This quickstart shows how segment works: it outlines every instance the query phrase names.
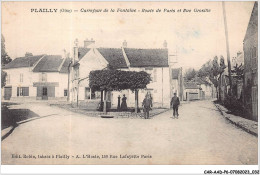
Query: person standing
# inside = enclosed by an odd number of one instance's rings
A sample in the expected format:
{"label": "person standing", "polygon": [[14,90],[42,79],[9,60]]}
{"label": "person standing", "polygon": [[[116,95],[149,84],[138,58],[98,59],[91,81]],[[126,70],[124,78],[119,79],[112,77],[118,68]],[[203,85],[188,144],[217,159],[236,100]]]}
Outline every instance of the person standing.
{"label": "person standing", "polygon": [[121,108],[122,111],[127,111],[127,103],[126,102],[127,98],[125,96],[125,94],[124,94],[122,99]]}
{"label": "person standing", "polygon": [[177,94],[175,92],[174,95],[171,100],[171,105],[173,108],[173,118],[175,118],[175,113],[177,116],[177,120],[179,115],[178,111],[178,107],[180,104],[179,98],[175,95]]}
{"label": "person standing", "polygon": [[147,93],[144,99],[142,104],[144,112],[144,117],[145,119],[149,119],[149,111],[151,110],[152,104],[152,99],[150,98],[148,94]]}

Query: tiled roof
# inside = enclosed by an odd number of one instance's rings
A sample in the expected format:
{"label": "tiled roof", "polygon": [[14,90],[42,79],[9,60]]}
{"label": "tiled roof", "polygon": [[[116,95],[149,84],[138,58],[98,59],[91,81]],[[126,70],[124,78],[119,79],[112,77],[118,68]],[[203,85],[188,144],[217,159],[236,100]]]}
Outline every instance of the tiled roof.
{"label": "tiled roof", "polygon": [[112,67],[117,68],[127,68],[127,65],[121,48],[99,48],[97,49],[100,53],[108,62]]}
{"label": "tiled roof", "polygon": [[184,85],[185,89],[199,89],[198,85],[194,82],[185,82]]}
{"label": "tiled roof", "polygon": [[68,73],[68,68],[69,64],[72,59],[70,58],[66,58],[66,59],[63,64],[60,70],[60,73]]}
{"label": "tiled roof", "polygon": [[138,49],[128,48],[124,48],[126,54],[128,59],[129,59],[130,65],[132,67],[168,67],[168,50],[166,49]]}
{"label": "tiled roof", "polygon": [[3,69],[17,68],[28,67],[32,67],[39,59],[43,57],[43,55],[37,55],[37,56],[21,57],[19,57],[10,62],[9,64],[5,65]]}
{"label": "tiled roof", "polygon": [[35,67],[34,66],[33,72],[58,72],[60,66],[63,61],[62,57],[59,55],[47,55],[43,57]]}
{"label": "tiled roof", "polygon": [[80,61],[90,50],[90,48],[79,47],[78,50],[78,57]]}
{"label": "tiled roof", "polygon": [[180,71],[180,69],[172,69],[172,79],[178,79]]}

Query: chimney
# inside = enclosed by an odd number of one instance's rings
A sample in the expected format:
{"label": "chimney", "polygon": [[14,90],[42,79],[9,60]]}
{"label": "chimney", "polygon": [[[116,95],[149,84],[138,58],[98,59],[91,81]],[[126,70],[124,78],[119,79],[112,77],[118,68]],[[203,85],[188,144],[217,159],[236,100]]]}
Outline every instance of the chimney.
{"label": "chimney", "polygon": [[88,48],[89,45],[94,44],[95,44],[95,42],[92,37],[91,40],[86,39],[85,41],[84,39],[84,48]]}
{"label": "chimney", "polygon": [[25,57],[32,56],[33,56],[33,54],[29,52],[26,52],[25,55]]}
{"label": "chimney", "polygon": [[74,44],[75,44],[74,49],[73,62],[74,64],[77,60],[78,62],[78,39],[75,39]]}
{"label": "chimney", "polygon": [[127,43],[125,39],[122,45],[125,49],[127,47]]}
{"label": "chimney", "polygon": [[167,44],[166,40],[164,40],[163,47],[163,48],[167,48]]}
{"label": "chimney", "polygon": [[63,49],[64,54],[64,58],[67,58],[67,54],[66,49]]}

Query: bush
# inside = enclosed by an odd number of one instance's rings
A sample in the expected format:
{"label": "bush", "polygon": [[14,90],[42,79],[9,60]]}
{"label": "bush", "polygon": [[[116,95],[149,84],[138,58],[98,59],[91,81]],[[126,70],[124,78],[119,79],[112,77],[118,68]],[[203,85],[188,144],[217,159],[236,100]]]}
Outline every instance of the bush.
{"label": "bush", "polygon": [[226,97],[224,101],[224,105],[229,111],[229,113],[243,117],[246,117],[246,111],[244,106],[241,100],[238,99],[234,96],[226,95]]}

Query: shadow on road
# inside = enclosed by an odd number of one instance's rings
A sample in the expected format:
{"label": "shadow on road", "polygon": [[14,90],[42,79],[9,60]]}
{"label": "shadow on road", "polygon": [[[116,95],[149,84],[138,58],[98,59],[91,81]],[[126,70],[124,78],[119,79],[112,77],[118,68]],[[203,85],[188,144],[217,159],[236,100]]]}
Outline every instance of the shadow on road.
{"label": "shadow on road", "polygon": [[39,117],[36,117],[31,119],[18,122],[13,124],[12,128],[13,127],[10,131],[9,131],[3,136],[1,138],[2,141],[6,138],[13,132],[15,128],[22,124],[35,120],[51,116],[58,115],[56,114],[52,114],[48,115]]}
{"label": "shadow on road", "polygon": [[205,107],[203,106],[199,106],[199,107],[212,110],[217,111],[218,111],[218,109],[210,108]]}
{"label": "shadow on road", "polygon": [[1,110],[1,126],[2,130],[3,130],[9,127],[12,127],[12,129],[2,136],[1,139],[2,141],[10,135],[15,129],[17,127],[20,125],[34,120],[43,118],[55,115],[58,115],[56,114],[52,114],[44,116],[40,116],[34,112],[28,109],[10,109],[10,107],[8,106],[17,105],[16,103],[2,103]]}

